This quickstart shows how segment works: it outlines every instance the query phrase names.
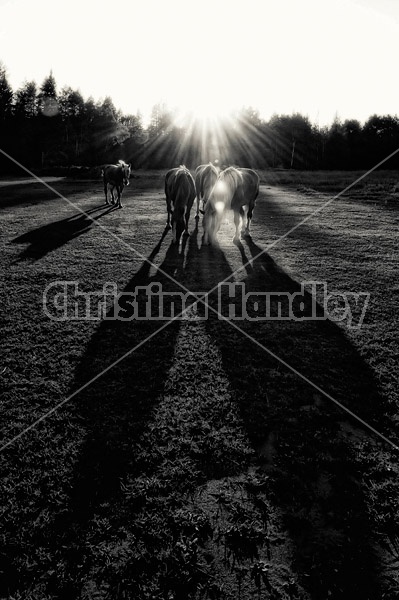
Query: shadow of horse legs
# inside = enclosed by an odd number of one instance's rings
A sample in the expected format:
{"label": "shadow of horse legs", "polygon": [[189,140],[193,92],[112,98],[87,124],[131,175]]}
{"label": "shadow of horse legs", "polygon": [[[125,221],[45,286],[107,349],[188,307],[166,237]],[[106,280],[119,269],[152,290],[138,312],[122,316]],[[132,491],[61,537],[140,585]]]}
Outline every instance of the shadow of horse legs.
{"label": "shadow of horse legs", "polygon": [[[57,587],[57,594],[62,593],[63,597],[74,597],[81,592],[80,585],[83,569],[87,580],[90,569],[89,564],[92,559],[90,542],[91,528],[96,528],[102,521],[117,531],[122,517],[126,510],[126,498],[121,485],[127,474],[131,477],[139,477],[148,468],[143,462],[143,433],[163,391],[164,382],[173,359],[176,338],[180,325],[179,321],[169,322],[155,320],[133,318],[129,320],[104,320],[91,340],[76,376],[75,390],[124,355],[122,360],[84,390],[77,397],[85,439],[80,451],[80,458],[76,465],[73,486],[70,495],[68,509],[54,526],[59,538],[59,548],[65,548],[64,560],[66,567],[65,579]],[[170,246],[160,267],[164,273],[158,271],[150,278],[151,264],[159,251],[166,232],[141,267],[133,276],[124,290],[125,294],[134,294],[138,288],[145,288],[154,283],[161,284],[166,291],[177,288],[164,274],[180,271],[184,258],[176,246]],[[114,313],[111,308],[108,318]]]}
{"label": "shadow of horse legs", "polygon": [[[287,364],[326,391],[364,419],[376,422],[375,407],[380,405],[372,373],[338,326],[328,321],[299,321],[278,319],[278,306],[272,303],[272,319],[260,320],[255,295],[266,292],[289,295],[300,292],[302,288],[248,237],[245,242],[253,260],[253,272],[245,279],[245,292],[254,294],[252,302],[247,298],[244,306],[234,299],[235,310],[247,318],[235,322],[242,332],[211,313],[207,324],[209,333],[219,348],[223,359],[223,366],[235,394],[248,435],[258,455],[258,466],[268,475],[274,504],[279,511],[293,543],[295,569],[303,586],[313,598],[379,598],[378,559],[374,552],[373,533],[370,527],[365,489],[362,485],[356,440],[347,432],[357,424],[285,365]],[[233,299],[223,294],[219,307],[226,316]],[[312,297],[305,293],[304,314],[311,314]],[[282,363],[268,353],[267,349],[280,358]]]}
{"label": "shadow of horse legs", "polygon": [[[72,216],[56,222],[50,223],[28,232],[12,240],[12,243],[21,244],[30,244],[20,255],[16,261],[21,261],[27,259],[39,260],[52,251],[66,244],[71,240],[79,236],[88,232],[92,227],[94,222],[114,210],[114,207],[102,206],[94,208],[86,212],[87,214],[78,213]],[[100,210],[103,211],[92,218],[86,215]]]}

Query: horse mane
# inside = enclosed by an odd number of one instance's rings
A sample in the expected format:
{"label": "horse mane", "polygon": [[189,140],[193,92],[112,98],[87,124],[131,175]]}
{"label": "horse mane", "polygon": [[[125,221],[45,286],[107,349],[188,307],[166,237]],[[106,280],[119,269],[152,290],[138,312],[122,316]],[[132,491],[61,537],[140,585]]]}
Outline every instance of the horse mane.
{"label": "horse mane", "polygon": [[120,166],[124,167],[124,166],[128,167],[129,166],[124,160],[120,159],[117,164]]}
{"label": "horse mane", "polygon": [[233,167],[228,167],[228,168],[220,172],[211,192],[210,197],[212,201],[212,205],[214,205],[218,202],[222,202],[226,208],[230,208],[231,202],[237,189],[242,183],[243,179],[241,173]]}
{"label": "horse mane", "polygon": [[220,173],[219,177],[224,180],[229,179],[229,184],[234,186],[236,189],[240,183],[242,183],[243,178],[240,172],[234,167],[229,167]]}
{"label": "horse mane", "polygon": [[175,175],[175,180],[176,182],[180,180],[187,180],[187,176],[190,175],[191,175],[189,171],[185,165],[180,165]]}
{"label": "horse mane", "polygon": [[215,182],[211,180],[214,176],[217,179],[219,173],[215,166],[210,162],[206,166],[205,164],[201,173],[200,172],[199,183],[200,193],[203,195],[205,192],[205,185],[210,186],[211,184],[211,190],[213,187]]}

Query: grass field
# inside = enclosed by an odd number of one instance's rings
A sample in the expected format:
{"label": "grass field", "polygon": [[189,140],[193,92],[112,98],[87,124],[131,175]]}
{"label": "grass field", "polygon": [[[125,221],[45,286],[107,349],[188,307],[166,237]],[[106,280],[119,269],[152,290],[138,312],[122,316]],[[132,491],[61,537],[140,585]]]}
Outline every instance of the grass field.
{"label": "grass field", "polygon": [[[196,228],[193,212],[189,235],[180,251],[171,245],[171,232],[165,232],[166,213],[162,172],[137,172],[125,192],[123,211],[104,206],[101,181],[62,180],[51,183],[64,199],[39,183],[0,185],[2,241],[1,261],[5,271],[2,304],[1,424],[3,444],[13,440],[1,453],[0,597],[16,599],[247,599],[251,598],[395,600],[399,595],[399,451],[333,402],[333,398],[395,444],[399,444],[398,418],[399,232],[399,172],[374,172],[301,225],[301,221],[362,174],[358,173],[262,172],[260,193],[254,215],[251,236],[234,245],[232,218],[223,222],[217,247],[203,247],[201,222]],[[132,293],[140,286],[160,284],[166,293],[211,291],[222,280],[241,282],[246,292],[299,293],[301,281],[326,282],[329,293],[371,293],[363,325],[356,329],[338,321],[220,320],[212,310],[204,321],[194,307],[184,320],[51,320],[43,310],[43,291],[54,281],[78,282],[81,292],[101,291],[105,283],[115,282],[119,291]],[[228,311],[228,298],[211,293],[209,305]],[[303,308],[308,315],[314,300],[306,293]],[[26,433],[27,427],[56,408]],[[108,317],[112,309],[112,298],[107,298]]]}

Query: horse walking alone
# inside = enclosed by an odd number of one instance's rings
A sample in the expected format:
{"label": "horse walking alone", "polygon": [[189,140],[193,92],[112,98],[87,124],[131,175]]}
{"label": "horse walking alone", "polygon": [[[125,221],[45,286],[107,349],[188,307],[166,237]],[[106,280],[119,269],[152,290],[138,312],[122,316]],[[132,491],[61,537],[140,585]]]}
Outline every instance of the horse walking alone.
{"label": "horse walking alone", "polygon": [[108,191],[110,192],[111,204],[115,204],[114,189],[116,188],[117,195],[116,206],[122,209],[121,198],[124,186],[128,186],[131,172],[131,165],[126,163],[122,160],[119,160],[117,165],[109,164],[111,165],[105,165],[102,169],[102,173],[104,186],[105,200],[106,204],[109,204],[108,199]]}

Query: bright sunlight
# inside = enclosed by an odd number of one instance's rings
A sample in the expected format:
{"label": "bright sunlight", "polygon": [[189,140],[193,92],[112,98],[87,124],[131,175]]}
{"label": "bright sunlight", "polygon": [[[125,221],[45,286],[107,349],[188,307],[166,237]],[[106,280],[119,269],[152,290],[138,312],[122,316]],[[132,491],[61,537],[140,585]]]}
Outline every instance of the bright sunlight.
{"label": "bright sunlight", "polygon": [[[397,79],[392,74],[392,61],[397,54],[398,24],[395,18],[399,12],[386,0],[338,0],[322,2],[315,0],[268,2],[264,0],[206,0],[191,5],[183,0],[134,2],[122,0],[117,4],[121,22],[113,35],[110,30],[110,11],[100,9],[96,1],[62,0],[0,0],[1,15],[0,26],[1,58],[9,73],[11,85],[16,89],[26,81],[34,80],[40,85],[51,69],[60,88],[66,85],[98,100],[110,96],[116,106],[126,114],[141,113],[147,125],[153,105],[159,102],[191,114],[204,125],[244,106],[258,108],[261,118],[270,118],[273,113],[286,114],[299,111],[320,125],[330,123],[334,117],[366,119],[371,113],[397,113]],[[371,84],[374,73],[378,73],[378,85]]]}

